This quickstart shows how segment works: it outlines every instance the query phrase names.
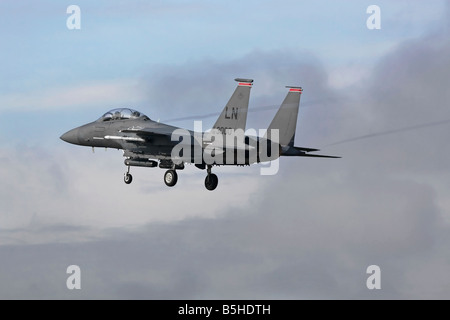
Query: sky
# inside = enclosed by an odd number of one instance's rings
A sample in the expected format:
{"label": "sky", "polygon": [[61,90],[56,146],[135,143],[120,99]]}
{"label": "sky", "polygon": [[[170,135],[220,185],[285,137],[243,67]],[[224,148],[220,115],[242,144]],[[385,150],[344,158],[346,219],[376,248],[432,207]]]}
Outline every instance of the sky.
{"label": "sky", "polygon": [[[450,93],[446,85],[450,82],[450,3],[446,1],[347,1],[248,1],[232,4],[228,1],[19,1],[1,0],[0,5],[0,191],[0,299],[450,299],[450,226],[449,175]],[[235,88],[237,77],[253,79],[247,127],[266,129],[286,93],[285,85],[300,85],[304,88],[296,134],[296,146],[319,148],[326,154],[341,155],[342,159],[281,159],[279,172],[273,176],[260,176],[260,165],[242,168],[214,168],[220,184],[213,193],[203,188],[204,173],[191,165],[180,173],[177,187],[166,188],[161,169],[132,168],[133,184],[123,184],[124,162],[121,151],[84,148],[65,143],[58,138],[66,131],[96,119],[111,108],[132,107],[157,120],[190,129],[194,127],[192,117],[202,120],[205,129],[211,126],[226,103]],[[81,8],[81,30],[68,30],[66,8],[74,3]],[[67,269],[71,264],[81,267],[81,290],[67,290]],[[367,29],[367,7],[375,4],[381,8],[381,30]],[[366,268],[377,264],[381,271],[381,290],[368,290]]]}

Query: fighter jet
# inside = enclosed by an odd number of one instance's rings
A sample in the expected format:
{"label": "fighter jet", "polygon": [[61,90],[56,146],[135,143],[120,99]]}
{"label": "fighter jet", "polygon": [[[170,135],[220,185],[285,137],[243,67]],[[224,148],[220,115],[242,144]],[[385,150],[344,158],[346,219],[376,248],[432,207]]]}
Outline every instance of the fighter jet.
{"label": "fighter jet", "polygon": [[252,79],[237,78],[237,87],[211,130],[206,132],[197,132],[176,127],[154,121],[142,113],[130,108],[111,109],[95,121],[70,130],[60,137],[63,141],[73,144],[82,146],[121,149],[125,158],[124,162],[127,167],[124,177],[124,183],[129,184],[134,180],[130,172],[130,167],[158,167],[167,170],[164,175],[164,182],[169,187],[175,186],[178,180],[177,171],[185,169],[185,163],[194,164],[198,168],[207,171],[205,186],[207,190],[215,190],[218,185],[218,177],[212,173],[213,166],[229,165],[244,166],[277,159],[281,156],[317,157],[326,158],[339,158],[341,157],[311,154],[319,149],[294,146],[294,142],[302,88],[290,86],[288,93],[263,137],[245,134],[247,116],[250,93],[253,83]]}

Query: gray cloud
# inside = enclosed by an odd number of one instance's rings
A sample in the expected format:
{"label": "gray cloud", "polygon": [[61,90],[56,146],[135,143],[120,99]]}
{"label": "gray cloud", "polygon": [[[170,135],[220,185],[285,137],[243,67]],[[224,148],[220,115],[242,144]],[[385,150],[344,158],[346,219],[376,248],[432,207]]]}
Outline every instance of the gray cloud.
{"label": "gray cloud", "polygon": [[[314,55],[306,51],[293,52],[282,50],[272,52],[256,51],[237,59],[228,62],[209,60],[204,60],[180,66],[153,66],[149,73],[142,78],[142,91],[148,94],[146,101],[149,117],[160,117],[166,119],[185,117],[189,118],[195,115],[214,114],[222,110],[232,93],[235,87],[233,80],[238,77],[253,78],[255,83],[250,100],[250,109],[279,106],[286,95],[285,85],[302,85],[308,93],[305,98],[306,106],[312,100],[322,100],[335,98],[330,89],[326,86],[327,76],[325,69]],[[262,128],[267,127],[275,111],[267,113],[253,113],[248,117],[249,127]],[[212,117],[210,121],[212,125],[216,118]]]}
{"label": "gray cloud", "polygon": [[[238,208],[217,219],[191,219],[169,224],[151,224],[132,232],[116,230],[102,240],[75,244],[48,244],[32,246],[1,246],[1,256],[9,256],[8,261],[2,261],[1,283],[19,283],[2,294],[3,297],[52,297],[53,282],[64,285],[65,269],[69,264],[79,264],[82,269],[83,288],[79,294],[59,288],[57,297],[114,298],[188,299],[205,298],[320,298],[425,297],[430,293],[417,288],[410,289],[412,279],[406,279],[404,272],[419,274],[419,279],[423,280],[420,265],[429,263],[430,256],[438,255],[445,246],[436,239],[438,217],[434,202],[435,198],[429,187],[374,179],[341,183],[331,171],[319,176],[320,166],[314,166],[314,173],[304,169],[295,173],[291,181],[288,174],[281,175],[260,193],[252,197],[253,206]],[[364,288],[366,266],[379,263],[383,271],[383,292],[379,294],[369,292]],[[294,188],[292,180],[296,181],[306,176],[310,181]],[[310,195],[321,194],[320,201]],[[448,282],[444,281],[439,285],[444,287]],[[26,272],[31,266],[34,272]],[[45,295],[37,295],[40,289]],[[33,267],[37,262],[40,268]]]}

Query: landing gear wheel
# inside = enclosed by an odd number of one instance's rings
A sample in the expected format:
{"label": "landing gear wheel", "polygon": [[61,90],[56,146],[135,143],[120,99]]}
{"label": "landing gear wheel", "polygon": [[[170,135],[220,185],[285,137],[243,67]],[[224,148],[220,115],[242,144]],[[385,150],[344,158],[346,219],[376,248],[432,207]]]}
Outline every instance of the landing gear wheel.
{"label": "landing gear wheel", "polygon": [[212,191],[216,189],[218,184],[218,178],[214,173],[213,175],[212,173],[208,175],[205,180],[205,186],[207,190]]}
{"label": "landing gear wheel", "polygon": [[176,185],[178,178],[178,176],[175,170],[167,170],[164,176],[164,181],[167,186],[172,187]]}
{"label": "landing gear wheel", "polygon": [[127,173],[124,175],[124,182],[127,184],[131,184],[132,180],[133,179],[131,174]]}

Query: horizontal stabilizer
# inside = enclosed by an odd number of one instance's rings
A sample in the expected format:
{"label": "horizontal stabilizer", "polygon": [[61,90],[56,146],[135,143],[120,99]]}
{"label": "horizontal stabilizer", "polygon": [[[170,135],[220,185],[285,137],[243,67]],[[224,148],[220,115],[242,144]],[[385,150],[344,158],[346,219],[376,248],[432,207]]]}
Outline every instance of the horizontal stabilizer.
{"label": "horizontal stabilizer", "polygon": [[281,155],[284,156],[289,156],[293,157],[297,156],[302,157],[307,157],[328,158],[342,158],[338,156],[319,155],[310,153],[308,152],[321,151],[318,149],[307,148],[292,146],[294,147],[289,146],[285,146],[281,148]]}
{"label": "horizontal stabilizer", "polygon": [[301,147],[293,147],[296,149],[300,151],[307,152],[313,152],[320,151],[320,149],[307,148]]}

